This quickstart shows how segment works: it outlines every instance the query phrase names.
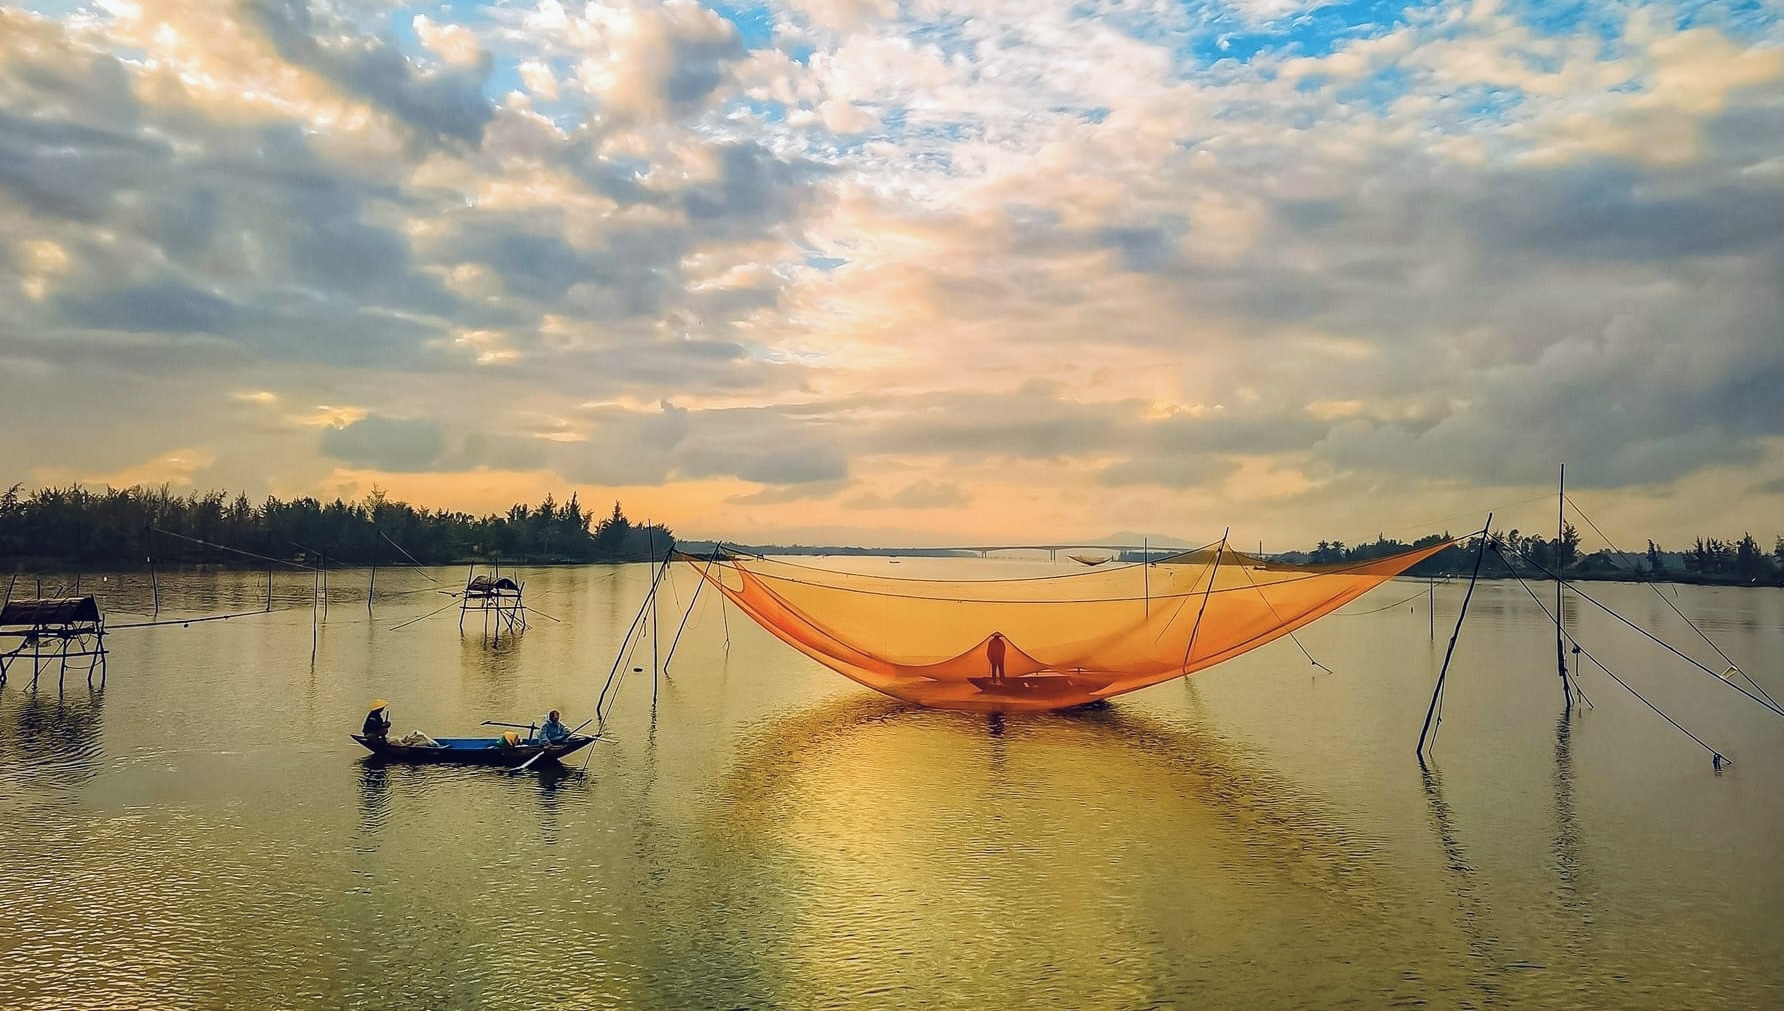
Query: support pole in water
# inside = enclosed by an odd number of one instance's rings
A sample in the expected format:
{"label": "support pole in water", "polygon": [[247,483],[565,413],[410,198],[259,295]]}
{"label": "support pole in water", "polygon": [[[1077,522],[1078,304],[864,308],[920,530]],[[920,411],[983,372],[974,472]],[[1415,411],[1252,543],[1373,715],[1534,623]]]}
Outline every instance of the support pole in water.
{"label": "support pole in water", "polygon": [[1417,753],[1420,763],[1424,765],[1427,738],[1431,738],[1434,746],[1435,718],[1438,710],[1448,668],[1478,576],[1488,541],[1492,515],[1490,512],[1480,534],[1481,541],[1477,548],[1477,553],[1469,585],[1459,612],[1456,626],[1446,652],[1446,656],[1437,681],[1420,736]]}
{"label": "support pole in water", "polygon": [[1558,575],[1562,567],[1562,555],[1565,521],[1565,464],[1561,463],[1559,472],[1557,536],[1556,540],[1555,561],[1557,574],[1556,583],[1556,608],[1555,613],[1557,666],[1563,689],[1564,699],[1564,715],[1570,715],[1572,706],[1572,693],[1569,686],[1563,639],[1562,613],[1564,584]]}
{"label": "support pole in water", "polygon": [[643,603],[631,623],[616,652],[616,657],[608,678],[597,701],[597,719],[604,727],[607,696],[621,672],[621,668],[627,656],[627,647],[631,642],[633,635],[637,633],[656,588],[665,570],[659,568]]}
{"label": "support pole in water", "polygon": [[313,668],[316,661],[318,646],[318,632],[317,628],[318,616],[318,596],[321,585],[321,569],[319,565],[314,571],[312,594],[312,652],[311,663]]}
{"label": "support pole in water", "polygon": [[1199,629],[1199,625],[1205,612],[1215,581],[1230,531],[1229,528],[1223,531],[1223,538],[1219,544],[1210,574],[1210,582],[1199,610],[1184,654],[1183,665],[1186,674],[1193,648]]}
{"label": "support pole in water", "polygon": [[1142,556],[1143,578],[1143,588],[1145,603],[1144,616],[1148,619],[1150,614],[1149,585],[1150,556],[1149,547],[1149,538],[1143,538]]}
{"label": "support pole in water", "polygon": [[701,577],[691,597],[663,663],[664,674],[667,678],[667,670],[673,659],[674,654],[702,590],[707,581],[708,574],[713,563],[719,558],[720,546],[715,544],[714,552],[701,571]]}
{"label": "support pole in water", "polygon": [[153,530],[152,526],[145,526],[145,545],[147,549],[147,561],[150,566],[152,598],[152,617],[158,620],[159,603],[158,580],[153,558],[152,543],[152,536]]}
{"label": "support pole in water", "polygon": [[[659,570],[659,577],[653,581],[648,600],[650,611],[650,634],[652,641],[653,663],[653,711],[656,706],[658,695],[658,681],[660,672],[658,642],[658,613],[656,597],[656,589],[662,572],[667,569],[668,557],[667,553]],[[655,563],[654,528],[647,518],[647,539],[649,556]]]}
{"label": "support pole in water", "polygon": [[373,596],[375,589],[375,582],[378,554],[379,542],[377,529],[374,523],[374,548],[371,569],[368,584],[368,596],[367,600],[368,614],[372,613],[373,607]]}
{"label": "support pole in water", "polygon": [[1431,641],[1434,641],[1434,577],[1428,577],[1427,584],[1429,637]]}

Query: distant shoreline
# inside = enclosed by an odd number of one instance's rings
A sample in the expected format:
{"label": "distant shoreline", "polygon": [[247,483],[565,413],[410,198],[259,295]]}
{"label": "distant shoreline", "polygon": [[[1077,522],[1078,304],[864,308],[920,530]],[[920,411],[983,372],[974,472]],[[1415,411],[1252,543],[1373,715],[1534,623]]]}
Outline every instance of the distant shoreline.
{"label": "distant shoreline", "polygon": [[[118,573],[123,574],[233,572],[266,572],[268,565],[228,562],[139,564],[130,566],[70,564],[46,558],[0,560],[0,578]],[[1730,574],[1704,574],[1670,571],[1662,578],[1642,578],[1626,572],[1591,571],[1564,573],[1567,582],[1615,583],[1773,589],[1784,588],[1784,581],[1773,578],[1744,578]],[[953,549],[885,549],[853,548],[821,551],[739,550],[742,554],[817,558],[831,557],[938,558],[980,559],[980,554]],[[527,569],[642,564],[655,564],[647,558],[597,561],[558,558],[526,559],[463,559],[419,566],[426,569],[493,568]],[[1466,581],[1470,576],[1466,570],[1429,573],[1402,573],[1393,579],[1411,581]],[[1479,581],[1493,582],[1521,578],[1526,582],[1549,584],[1553,579],[1540,573],[1481,572]],[[329,565],[330,572],[369,571],[375,567],[367,564]],[[270,567],[280,571],[310,572],[311,568],[293,563]],[[377,565],[379,571],[394,572],[418,567],[413,565]],[[684,552],[697,559],[703,553],[697,550]],[[12,596],[21,596],[16,585]]]}

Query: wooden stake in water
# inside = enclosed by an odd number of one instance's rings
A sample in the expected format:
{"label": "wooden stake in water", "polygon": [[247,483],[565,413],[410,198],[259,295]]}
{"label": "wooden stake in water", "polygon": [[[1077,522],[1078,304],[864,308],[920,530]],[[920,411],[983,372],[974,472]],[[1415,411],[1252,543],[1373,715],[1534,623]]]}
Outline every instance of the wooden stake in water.
{"label": "wooden stake in water", "polygon": [[[658,615],[656,599],[656,587],[659,580],[653,580],[649,595],[650,617],[650,632],[653,650],[653,711],[657,703],[659,670],[658,655]],[[649,556],[655,564],[654,530],[648,518],[646,527]]]}
{"label": "wooden stake in water", "polygon": [[148,546],[147,559],[150,568],[152,597],[152,617],[158,619],[159,602],[158,581],[156,570],[154,565],[152,549],[152,528],[145,528],[145,542]]}
{"label": "wooden stake in water", "polygon": [[1435,738],[1433,721],[1439,705],[1449,664],[1454,651],[1478,575],[1488,540],[1492,516],[1490,512],[1480,534],[1481,541],[1477,549],[1477,554],[1467,591],[1460,609],[1455,629],[1452,635],[1421,733],[1417,752],[1420,763],[1424,764],[1427,738]]}
{"label": "wooden stake in water", "polygon": [[377,530],[374,524],[374,548],[371,569],[368,584],[368,595],[367,599],[368,615],[373,611],[373,596],[375,589],[375,582],[379,544]]}
{"label": "wooden stake in water", "polygon": [[313,668],[316,662],[318,639],[318,600],[321,584],[321,569],[319,565],[314,571],[313,577],[312,600],[312,653],[311,662]]}
{"label": "wooden stake in water", "polygon": [[1566,668],[1562,614],[1564,583],[1560,577],[1561,559],[1565,526],[1565,463],[1560,464],[1558,492],[1558,517],[1556,547],[1554,562],[1556,573],[1556,608],[1555,612],[1557,665],[1564,693],[1564,713],[1571,713],[1572,695],[1568,681],[1568,672]]}

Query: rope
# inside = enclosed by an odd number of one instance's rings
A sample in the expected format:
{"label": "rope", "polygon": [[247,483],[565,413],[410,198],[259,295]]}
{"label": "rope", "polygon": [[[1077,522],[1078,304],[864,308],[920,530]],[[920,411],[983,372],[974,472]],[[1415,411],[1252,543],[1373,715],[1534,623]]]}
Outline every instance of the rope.
{"label": "rope", "polygon": [[116,630],[190,624],[222,620],[238,617],[262,615],[273,613],[282,613],[296,608],[283,608],[276,612],[260,608],[255,610],[183,619],[172,619],[143,622],[108,625],[105,630],[109,632]]}
{"label": "rope", "polygon": [[285,565],[304,571],[309,571],[311,567],[288,559],[280,559],[225,545],[216,543],[151,526],[149,529],[155,532],[170,536],[206,547],[222,550],[276,564]]}
{"label": "rope", "polygon": [[424,577],[437,584],[439,581],[429,574],[418,560],[417,560],[399,544],[374,526],[374,531],[378,536],[401,552]]}
{"label": "rope", "polygon": [[1739,674],[1775,707],[1778,705],[1764,689],[1733,660],[1666,596],[1652,580],[1644,577],[1639,570],[1624,567],[1616,560],[1625,553],[1608,538],[1570,497],[1566,500],[1611,549],[1613,553],[1612,560],[1618,567],[1637,576],[1639,581],[1649,586],[1657,597],[1664,603],[1710,646],[1730,669]]}
{"label": "rope", "polygon": [[[1252,578],[1243,565],[1239,567],[1253,587],[1264,601],[1279,625],[1288,625],[1281,618],[1279,613],[1274,607],[1273,603]],[[1317,667],[1329,674],[1334,674],[1332,670],[1313,658],[1310,653],[1300,641],[1292,628],[1288,633],[1291,639],[1313,666]]]}
{"label": "rope", "polygon": [[[1561,635],[1578,650],[1583,653],[1576,639],[1561,626],[1561,621],[1557,616],[1551,613],[1541,599],[1520,575],[1512,570],[1512,575],[1527,592],[1549,620],[1561,628]],[[1595,708],[1578,685],[1577,677],[1573,679],[1572,686],[1589,707]],[[1502,562],[1506,561],[1502,552],[1496,546],[1494,550]],[[1511,569],[1509,562],[1506,562],[1508,571]]]}
{"label": "rope", "polygon": [[[1176,593],[1168,593],[1085,598],[1042,599],[1020,598],[989,600],[979,597],[925,594],[837,584],[764,573],[758,570],[748,570],[760,581],[813,587],[827,591],[926,601],[989,604],[1052,605],[1079,605],[1089,603],[1122,603],[1148,599],[1157,600],[1203,597],[1209,592],[1240,592],[1247,588],[1238,586],[1198,591],[1192,587],[1200,582],[1199,578],[1188,588]],[[1320,566],[1310,571],[1280,567],[1269,571],[1296,571],[1301,573],[1285,579],[1275,580],[1270,585],[1281,585],[1324,576],[1344,574],[1367,568],[1390,556],[1383,556],[1334,566]],[[871,579],[912,582],[942,582],[972,585],[1013,584],[1039,581],[1035,579],[989,580],[968,581],[962,580],[935,581],[900,577],[877,576],[817,569],[827,575],[865,576]],[[1082,578],[1081,574],[1068,577],[1038,577],[1047,579]],[[790,565],[777,560],[769,564]],[[740,568],[734,560],[728,563]],[[700,559],[684,554],[684,558]]]}
{"label": "rope", "polygon": [[[1704,739],[1689,731],[1676,720],[1661,712],[1661,708],[1655,704],[1648,701],[1647,697],[1629,686],[1629,681],[1624,681],[1615,674],[1603,663],[1598,662],[1598,658],[1589,653],[1577,642],[1573,642],[1573,653],[1579,653],[1592,663],[1599,670],[1603,670],[1609,678],[1628,690],[1630,694],[1641,699],[1641,704],[1659,713],[1660,718],[1679,728],[1679,732],[1697,742],[1698,746],[1707,751],[1720,768],[1724,765],[1735,765],[1721,754],[1723,753],[1704,743]],[[1568,637],[1571,643],[1574,637]]]}
{"label": "rope", "polygon": [[[1379,613],[1399,606],[1414,600],[1419,596],[1424,596],[1424,593],[1417,593],[1383,606],[1365,611],[1335,612],[1333,616],[1364,616]],[[1432,585],[1447,585],[1452,579],[1447,577],[1441,581],[1435,583]]]}
{"label": "rope", "polygon": [[392,627],[390,631],[396,631],[405,628],[457,606],[459,602],[455,594],[455,599],[443,606],[427,614],[404,622]]}
{"label": "rope", "polygon": [[[662,667],[666,674],[682,635],[692,614],[699,595],[707,581],[708,573],[713,563],[719,558],[720,548],[716,545],[712,556],[708,558],[700,573],[700,577],[690,598],[689,604],[678,627]],[[693,557],[680,552],[686,560],[693,561]]]}
{"label": "rope", "polygon": [[[1005,583],[1024,583],[1082,579],[1138,567],[1141,563],[1121,563],[1115,570],[1099,567],[1094,571],[1074,571],[1061,574],[975,580],[965,579],[941,581],[962,584]],[[772,564],[832,575],[837,574],[837,570],[787,560],[781,556],[772,560]],[[849,573],[892,582],[939,582],[919,577],[884,574]],[[716,542],[728,552],[770,562],[764,554],[744,549],[728,542]],[[1174,555],[1191,554],[1212,549],[1218,542],[1210,542],[1199,547],[1185,549],[1152,560],[1155,564]],[[693,555],[677,550],[685,558],[697,561],[703,560],[703,556]],[[1021,546],[1011,546],[1010,550],[1048,550],[1044,548],[1029,548]],[[962,549],[938,548],[921,550],[968,550]],[[777,577],[794,582],[800,582],[789,577]],[[720,558],[721,564],[735,560]],[[850,556],[846,557],[876,557],[877,556]]]}
{"label": "rope", "polygon": [[1577,595],[1615,618],[1622,623],[1714,679],[1760,705],[1775,715],[1784,717],[1784,709],[1757,696],[1669,644],[1661,640],[1601,602],[1582,591],[1577,586],[1530,559],[1514,547],[1513,552],[1538,571],[1572,589]]}

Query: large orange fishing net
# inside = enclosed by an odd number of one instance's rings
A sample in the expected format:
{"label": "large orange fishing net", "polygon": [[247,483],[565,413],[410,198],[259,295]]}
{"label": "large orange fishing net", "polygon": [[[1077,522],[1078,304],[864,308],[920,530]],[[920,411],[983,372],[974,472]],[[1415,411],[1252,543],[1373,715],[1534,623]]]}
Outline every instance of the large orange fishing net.
{"label": "large orange fishing net", "polygon": [[868,687],[905,701],[938,708],[1007,712],[1045,710],[1089,703],[1196,672],[1265,644],[1331,612],[1452,543],[1448,541],[1410,552],[1341,566],[1290,565],[1214,546],[1138,563],[1036,578],[980,580],[915,579],[827,570],[781,560],[737,557],[706,559],[685,555],[728,600],[775,636],[826,666]]}

